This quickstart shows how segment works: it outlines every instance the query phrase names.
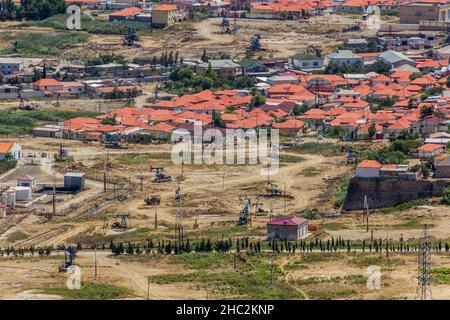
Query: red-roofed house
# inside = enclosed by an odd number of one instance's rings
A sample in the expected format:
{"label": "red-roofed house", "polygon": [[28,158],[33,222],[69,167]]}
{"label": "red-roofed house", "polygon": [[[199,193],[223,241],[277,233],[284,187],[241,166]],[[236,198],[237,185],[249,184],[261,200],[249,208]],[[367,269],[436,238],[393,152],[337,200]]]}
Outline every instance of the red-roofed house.
{"label": "red-roofed house", "polygon": [[279,129],[281,133],[288,135],[294,136],[298,134],[304,128],[305,124],[303,121],[294,119],[289,119],[283,122],[273,123],[272,126],[275,129]]}
{"label": "red-roofed house", "polygon": [[308,220],[303,218],[295,217],[284,217],[280,218],[276,218],[267,223],[267,240],[279,240],[296,241],[303,238],[307,236],[308,230]]}
{"label": "red-roofed house", "polygon": [[34,176],[28,175],[26,175],[18,179],[17,180],[17,186],[29,187],[34,188],[36,187],[36,179]]}
{"label": "red-roofed house", "polygon": [[142,12],[143,11],[141,8],[135,7],[129,7],[116,12],[110,14],[109,17],[109,21],[114,22],[112,21],[123,20],[132,20],[137,14]]}
{"label": "red-roofed house", "polygon": [[147,130],[150,131],[152,136],[158,139],[165,140],[169,140],[172,132],[175,128],[174,126],[162,122],[151,126]]}
{"label": "red-roofed house", "polygon": [[445,146],[438,144],[425,144],[423,145],[417,149],[420,157],[434,157],[438,155],[439,155],[445,151]]}
{"label": "red-roofed house", "polygon": [[33,83],[33,89],[36,90],[47,92],[54,93],[54,92],[63,91],[64,87],[62,83],[54,79],[48,78],[44,78],[46,79],[41,79]]}
{"label": "red-roofed house", "polygon": [[373,160],[364,160],[358,164],[356,168],[356,175],[357,177],[368,178],[372,178],[379,177],[380,169],[382,168],[382,164],[377,161]]}

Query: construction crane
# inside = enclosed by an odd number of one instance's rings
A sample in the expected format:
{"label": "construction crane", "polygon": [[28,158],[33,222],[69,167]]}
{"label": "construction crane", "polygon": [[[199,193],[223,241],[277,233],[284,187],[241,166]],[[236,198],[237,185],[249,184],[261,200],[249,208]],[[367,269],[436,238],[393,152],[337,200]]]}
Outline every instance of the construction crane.
{"label": "construction crane", "polygon": [[68,268],[73,265],[77,250],[76,248],[72,246],[68,246],[65,251],[64,261],[62,265],[59,266],[59,272],[67,272]]}
{"label": "construction crane", "polygon": [[155,171],[155,177],[153,180],[153,182],[159,183],[164,182],[170,182],[171,180],[171,176],[165,175],[164,172],[164,168],[162,167],[151,167],[151,171]]}
{"label": "construction crane", "polygon": [[111,227],[114,229],[119,229],[123,230],[128,229],[128,225],[127,220],[129,218],[129,214],[121,213],[122,214],[117,214],[113,216],[113,217],[117,219],[117,221],[113,223],[112,223]]}

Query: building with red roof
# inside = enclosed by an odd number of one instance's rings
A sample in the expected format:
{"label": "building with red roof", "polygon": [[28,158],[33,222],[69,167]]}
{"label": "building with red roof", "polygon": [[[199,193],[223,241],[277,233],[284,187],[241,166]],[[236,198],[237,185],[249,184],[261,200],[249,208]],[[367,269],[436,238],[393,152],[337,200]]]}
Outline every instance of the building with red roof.
{"label": "building with red roof", "polygon": [[35,81],[33,84],[33,88],[34,90],[43,91],[47,93],[55,93],[61,91],[63,91],[64,88],[63,83],[51,78],[46,78]]}
{"label": "building with red roof", "polygon": [[114,21],[129,20],[133,20],[137,14],[138,14],[144,11],[140,8],[136,7],[129,7],[110,14],[109,17],[109,21],[113,22]]}
{"label": "building with red roof", "polygon": [[356,168],[356,176],[362,178],[378,178],[380,174],[380,171],[382,167],[382,164],[377,161],[373,160],[364,160],[358,164]]}
{"label": "building with red roof", "polygon": [[295,119],[287,119],[286,121],[282,122],[277,122],[272,124],[272,128],[280,130],[280,133],[291,136],[295,136],[299,134],[303,129],[305,126],[305,122]]}
{"label": "building with red roof", "polygon": [[279,218],[275,218],[267,223],[267,240],[279,240],[296,241],[306,237],[308,233],[308,220],[304,218],[294,217],[283,217]]}
{"label": "building with red roof", "polygon": [[445,146],[440,144],[433,144],[429,143],[431,144],[425,144],[418,148],[417,150],[420,157],[433,157],[437,156],[441,154],[445,151]]}

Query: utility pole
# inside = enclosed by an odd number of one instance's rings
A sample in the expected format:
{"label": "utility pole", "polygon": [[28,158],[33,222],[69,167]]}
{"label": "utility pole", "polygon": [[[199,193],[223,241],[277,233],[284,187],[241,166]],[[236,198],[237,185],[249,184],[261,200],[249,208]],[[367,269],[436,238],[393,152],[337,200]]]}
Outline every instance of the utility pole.
{"label": "utility pole", "polygon": [[419,250],[417,262],[418,262],[418,280],[416,294],[416,299],[425,300],[432,300],[431,283],[431,248],[430,237],[427,230],[427,226],[425,223],[419,245]]}
{"label": "utility pole", "polygon": [[224,167],[222,177],[222,182],[221,193],[222,199],[223,201],[224,194],[224,190],[225,174],[225,165]]}
{"label": "utility pole", "polygon": [[97,278],[97,252],[96,254],[97,250],[97,245],[95,245],[94,248],[94,265],[95,273],[94,278]]}
{"label": "utility pole", "polygon": [[389,233],[387,230],[386,235],[386,253],[388,269],[388,274],[390,278],[390,273],[391,269],[389,253]]}
{"label": "utility pole", "polygon": [[155,229],[157,229],[157,224],[158,226],[157,221],[157,206],[155,203],[155,208],[154,213],[155,211],[154,217],[154,221]]}
{"label": "utility pole", "polygon": [[105,154],[104,163],[104,192],[108,191],[107,190],[107,177],[108,163],[109,159],[108,158],[109,154],[108,156],[108,149]]}
{"label": "utility pole", "polygon": [[179,188],[180,191],[179,196],[179,206],[176,215],[176,221],[175,234],[176,238],[178,236],[180,244],[183,240],[183,235],[182,216],[182,194],[180,186]]}
{"label": "utility pole", "polygon": [[52,179],[53,187],[52,202],[52,206],[53,216],[57,215],[56,214],[56,195],[55,178],[56,173],[57,172],[53,171]]}
{"label": "utility pole", "polygon": [[270,282],[272,285],[273,281],[273,259],[271,256],[270,263]]}
{"label": "utility pole", "polygon": [[363,221],[364,223],[364,217],[366,220],[366,232],[369,232],[369,207],[367,197],[367,195],[365,195],[364,198],[364,210]]}
{"label": "utility pole", "polygon": [[184,161],[182,161],[181,168],[180,182],[181,181],[183,181],[184,165]]}
{"label": "utility pole", "polygon": [[284,213],[286,216],[287,210],[286,195],[286,184],[284,181],[284,198],[283,196],[284,200]]}
{"label": "utility pole", "polygon": [[147,300],[149,300],[149,293],[151,280],[151,276],[148,276],[148,280],[147,293]]}
{"label": "utility pole", "polygon": [[140,191],[143,191],[143,179],[144,181],[143,174],[143,166],[141,163],[140,176]]}

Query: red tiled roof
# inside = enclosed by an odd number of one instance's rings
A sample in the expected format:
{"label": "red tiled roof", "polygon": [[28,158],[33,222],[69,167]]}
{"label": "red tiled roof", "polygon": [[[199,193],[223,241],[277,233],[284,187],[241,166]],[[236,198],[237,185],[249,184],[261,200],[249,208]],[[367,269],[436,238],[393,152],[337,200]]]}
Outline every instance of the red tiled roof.
{"label": "red tiled roof", "polygon": [[280,218],[276,218],[271,220],[273,221],[268,222],[268,225],[276,225],[299,226],[308,223],[308,220],[304,218],[294,217],[282,217]]}
{"label": "red tiled roof", "polygon": [[110,16],[115,17],[126,17],[134,15],[143,11],[141,8],[135,7],[129,7],[131,8],[126,8],[116,12],[110,14]]}
{"label": "red tiled roof", "polygon": [[364,160],[358,164],[357,167],[360,168],[381,168],[382,166],[382,164],[377,161],[373,160]]}
{"label": "red tiled roof", "polygon": [[418,148],[419,151],[430,152],[443,148],[445,147],[443,145],[435,144],[425,144]]}
{"label": "red tiled roof", "polygon": [[33,83],[33,85],[38,86],[62,86],[62,83],[54,79],[48,78],[43,78],[45,79],[41,79]]}
{"label": "red tiled roof", "polygon": [[12,147],[13,143],[5,142],[0,142],[0,153],[5,153],[9,152],[9,151]]}

